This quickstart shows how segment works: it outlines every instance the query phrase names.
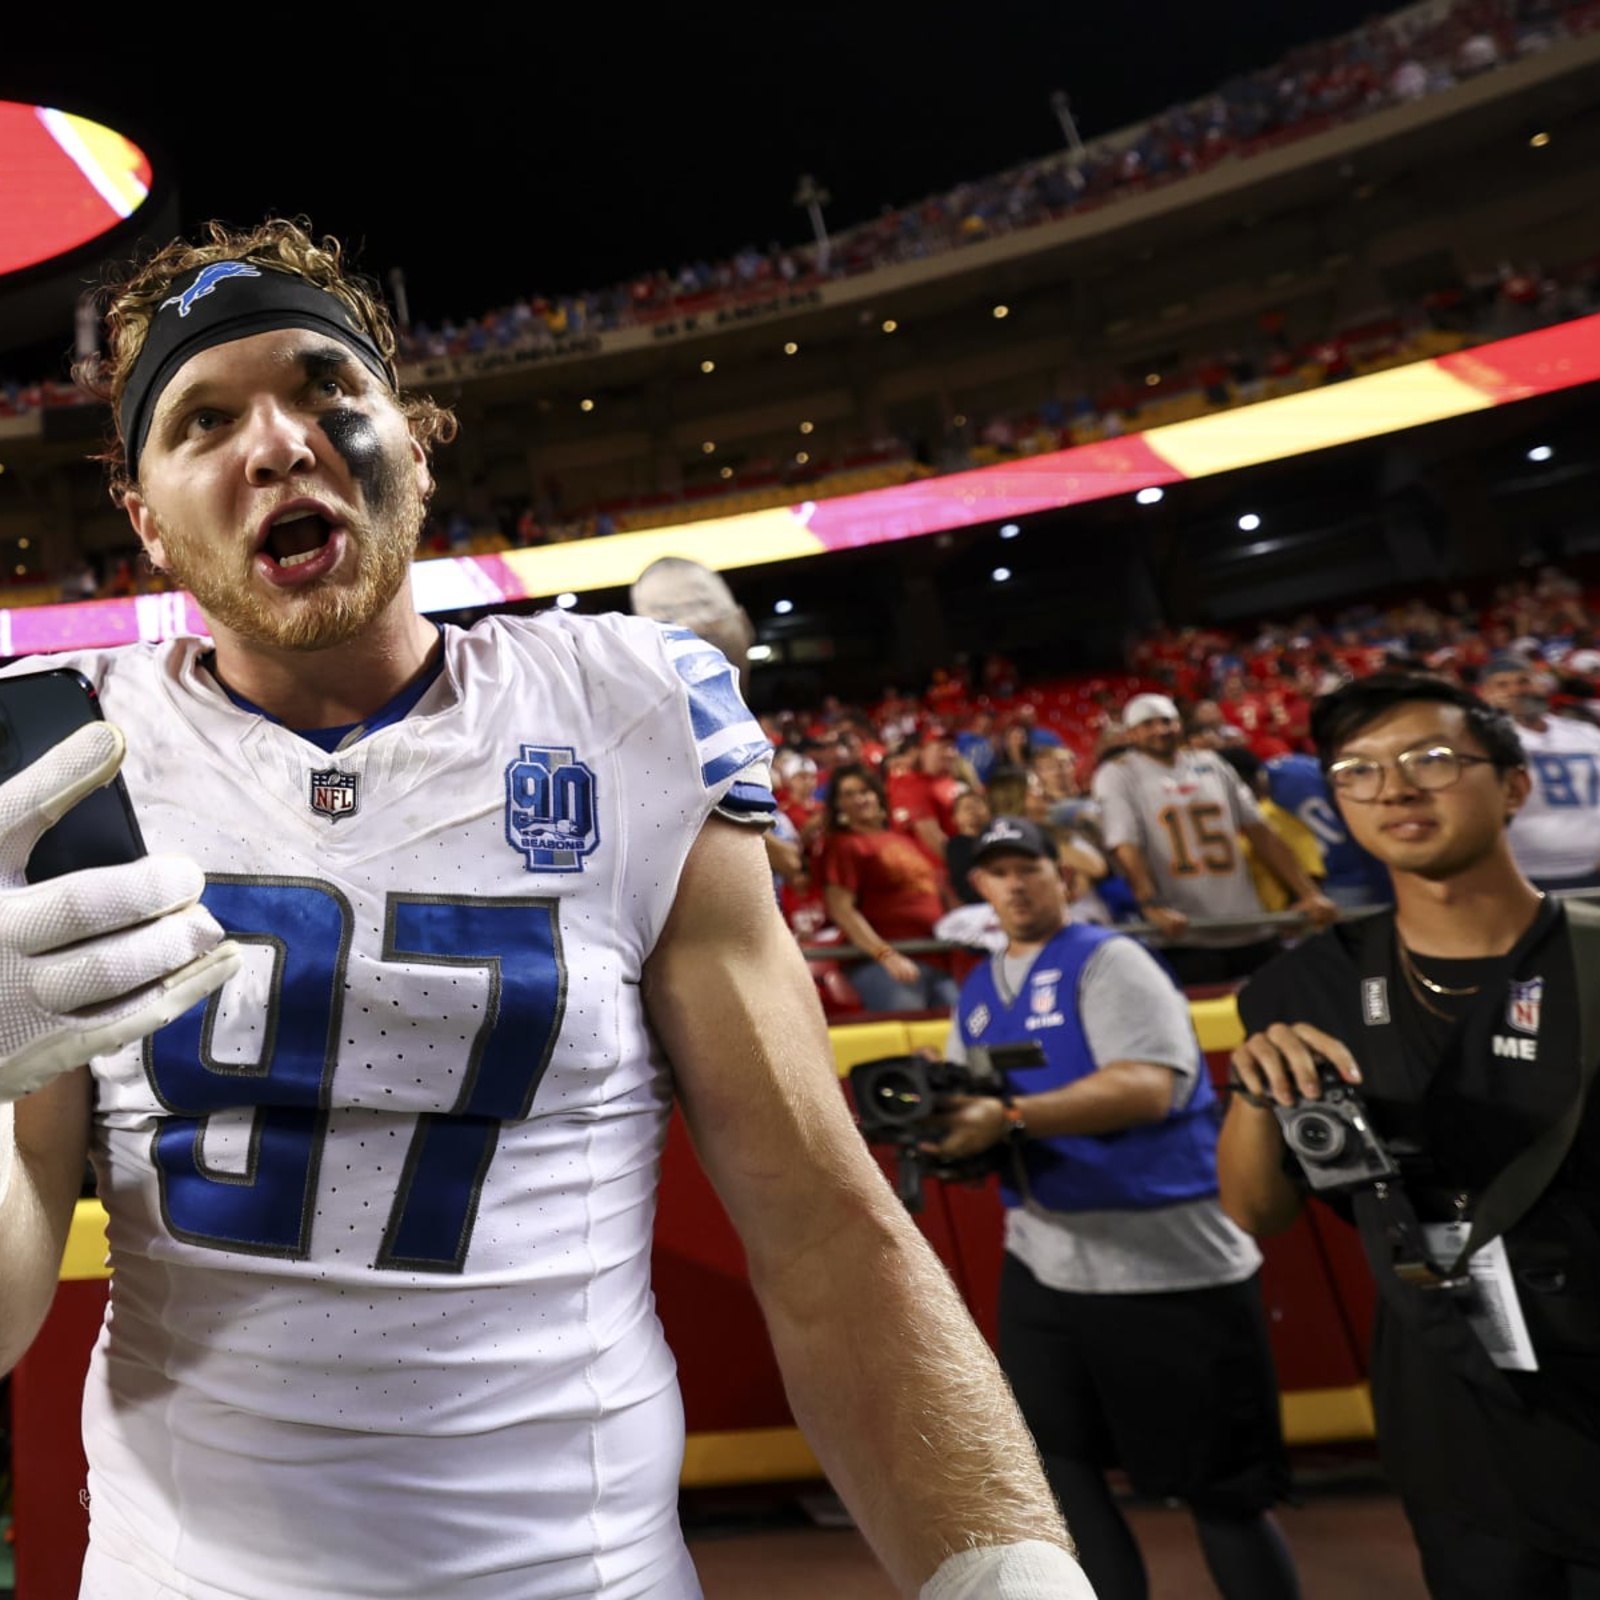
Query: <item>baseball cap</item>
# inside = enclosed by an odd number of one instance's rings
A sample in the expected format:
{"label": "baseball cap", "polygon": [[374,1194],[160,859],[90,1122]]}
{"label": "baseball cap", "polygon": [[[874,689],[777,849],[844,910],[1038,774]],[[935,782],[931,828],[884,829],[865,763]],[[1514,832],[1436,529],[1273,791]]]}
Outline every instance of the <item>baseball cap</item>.
{"label": "baseball cap", "polygon": [[1504,673],[1519,673],[1531,670],[1533,665],[1527,660],[1510,652],[1501,652],[1491,657],[1482,670],[1482,676],[1486,677]]}
{"label": "baseball cap", "polygon": [[777,754],[773,763],[773,770],[780,779],[787,779],[793,772],[802,771],[817,772],[817,764],[812,758],[801,752],[791,749],[784,749]]}
{"label": "baseball cap", "polygon": [[978,839],[971,863],[976,866],[988,855],[1004,851],[1053,860],[1058,858],[1057,848],[1051,835],[1029,820],[1014,816],[1002,816],[995,819]]}
{"label": "baseball cap", "polygon": [[1179,710],[1172,698],[1160,694],[1148,693],[1136,696],[1127,703],[1122,712],[1121,721],[1125,728],[1131,729],[1147,721],[1160,718],[1164,719],[1179,720]]}

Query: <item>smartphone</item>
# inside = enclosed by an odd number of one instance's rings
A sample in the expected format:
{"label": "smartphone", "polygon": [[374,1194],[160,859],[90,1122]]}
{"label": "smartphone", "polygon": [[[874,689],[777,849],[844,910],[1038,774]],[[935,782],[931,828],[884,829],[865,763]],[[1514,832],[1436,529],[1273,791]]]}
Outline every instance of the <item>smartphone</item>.
{"label": "smartphone", "polygon": [[[103,718],[96,689],[84,675],[72,669],[54,669],[31,674],[0,678],[0,783],[14,776],[80,728]],[[24,870],[27,881],[34,883],[86,868],[120,864],[141,858],[147,852],[120,772],[109,784],[87,795],[45,832],[36,845]]]}

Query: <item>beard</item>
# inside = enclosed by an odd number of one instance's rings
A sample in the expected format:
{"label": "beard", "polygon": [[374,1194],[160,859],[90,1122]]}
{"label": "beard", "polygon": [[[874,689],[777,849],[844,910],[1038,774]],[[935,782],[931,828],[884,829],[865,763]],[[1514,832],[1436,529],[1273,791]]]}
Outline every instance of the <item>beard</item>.
{"label": "beard", "polygon": [[314,652],[338,646],[357,636],[384,612],[404,585],[418,545],[424,507],[411,473],[396,473],[383,516],[345,517],[346,554],[335,571],[304,587],[282,591],[266,586],[256,575],[254,554],[216,545],[204,535],[170,528],[153,505],[150,509],[160,531],[166,572],[190,594],[215,634],[218,625],[243,640],[292,652]]}

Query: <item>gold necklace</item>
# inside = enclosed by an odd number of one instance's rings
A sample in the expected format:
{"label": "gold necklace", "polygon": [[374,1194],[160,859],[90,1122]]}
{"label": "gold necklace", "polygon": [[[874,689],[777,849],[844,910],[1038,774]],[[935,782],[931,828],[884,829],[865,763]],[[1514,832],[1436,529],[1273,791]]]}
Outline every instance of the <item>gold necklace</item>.
{"label": "gold necklace", "polygon": [[1403,942],[1397,939],[1401,963],[1406,972],[1429,991],[1442,997],[1463,997],[1477,994],[1481,988],[1481,983],[1461,988],[1452,988],[1441,985],[1428,978],[1415,964],[1413,956]]}
{"label": "gold necklace", "polygon": [[1425,989],[1443,997],[1465,997],[1477,994],[1482,985],[1453,989],[1437,984],[1420,972],[1403,942],[1397,936],[1396,943],[1401,971],[1414,998],[1422,1008],[1437,1019],[1451,1023],[1458,1021],[1456,1015],[1430,1000]]}

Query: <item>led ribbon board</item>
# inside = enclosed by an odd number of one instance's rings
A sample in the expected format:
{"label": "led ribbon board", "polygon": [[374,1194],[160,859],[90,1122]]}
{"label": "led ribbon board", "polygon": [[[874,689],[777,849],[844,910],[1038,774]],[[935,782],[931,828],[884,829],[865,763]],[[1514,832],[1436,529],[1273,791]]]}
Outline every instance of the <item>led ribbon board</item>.
{"label": "led ribbon board", "polygon": [[[1193,480],[1375,437],[1600,380],[1600,314],[1458,353],[1120,438],[898,486],[690,524],[485,556],[422,560],[412,567],[417,602],[424,612],[450,611],[628,585],[660,555],[686,556],[718,571],[791,561],[1133,493],[1141,488]],[[205,631],[200,615],[186,594],[161,595],[0,611],[0,657],[126,643]]]}

